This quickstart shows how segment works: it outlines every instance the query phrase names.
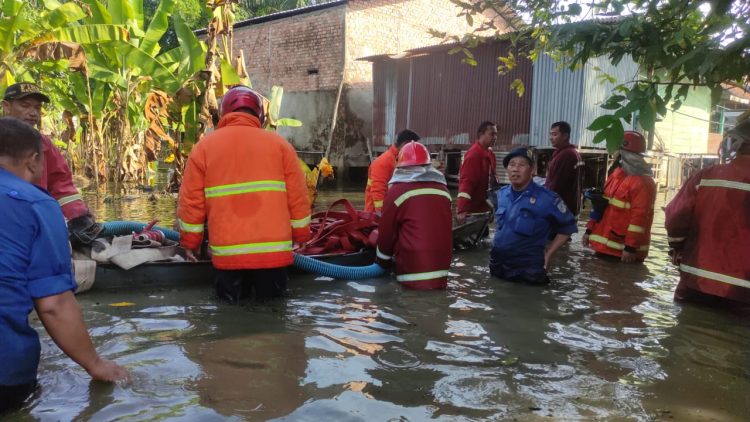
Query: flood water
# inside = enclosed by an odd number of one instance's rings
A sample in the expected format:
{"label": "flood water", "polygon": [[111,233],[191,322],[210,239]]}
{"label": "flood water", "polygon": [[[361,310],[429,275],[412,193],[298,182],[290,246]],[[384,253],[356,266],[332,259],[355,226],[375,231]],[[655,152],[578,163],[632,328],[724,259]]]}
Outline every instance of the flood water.
{"label": "flood water", "polygon": [[[403,289],[391,278],[352,282],[297,275],[290,282],[289,299],[265,305],[228,306],[213,299],[211,286],[157,290],[91,291],[77,297],[99,353],[126,366],[134,377],[130,385],[95,384],[43,334],[39,392],[21,412],[7,416],[12,420],[150,421],[155,420],[345,420],[358,421],[423,420],[603,420],[750,421],[750,334],[747,316],[672,302],[672,293],[679,276],[669,263],[661,210],[654,221],[651,253],[644,265],[628,265],[595,257],[578,244],[579,236],[556,254],[549,287],[520,286],[489,277],[487,248],[456,253],[447,291],[416,292]],[[143,221],[158,215],[166,227],[173,223],[174,198],[141,196],[119,201],[89,198],[101,220],[124,219]],[[320,203],[346,196],[362,204],[360,193],[323,192]]]}

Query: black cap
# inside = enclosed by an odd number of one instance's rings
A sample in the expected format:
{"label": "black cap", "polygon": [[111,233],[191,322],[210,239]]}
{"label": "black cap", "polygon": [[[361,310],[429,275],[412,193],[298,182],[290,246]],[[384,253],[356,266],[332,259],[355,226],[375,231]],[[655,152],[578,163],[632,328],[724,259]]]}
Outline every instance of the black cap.
{"label": "black cap", "polygon": [[506,169],[510,161],[511,160],[516,157],[522,157],[526,158],[532,166],[534,162],[532,151],[527,148],[523,147],[519,147],[514,149],[504,157],[503,161],[503,165]]}
{"label": "black cap", "polygon": [[33,83],[23,82],[10,85],[5,89],[4,100],[8,101],[19,100],[28,97],[33,96],[43,102],[50,102],[50,98],[43,94],[38,86]]}

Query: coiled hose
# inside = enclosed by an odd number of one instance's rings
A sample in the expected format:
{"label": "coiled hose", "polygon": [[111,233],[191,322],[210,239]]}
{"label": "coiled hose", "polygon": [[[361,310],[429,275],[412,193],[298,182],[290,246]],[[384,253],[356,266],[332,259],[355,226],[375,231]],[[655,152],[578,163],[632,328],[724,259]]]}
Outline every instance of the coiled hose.
{"label": "coiled hose", "polygon": [[[102,224],[104,228],[102,232],[99,236],[103,237],[128,235],[134,232],[137,233],[141,232],[148,224],[144,223],[125,221],[110,221]],[[180,238],[179,232],[159,226],[155,226],[151,229],[162,231],[167,239],[177,242],[179,242]]]}
{"label": "coiled hose", "polygon": [[353,267],[338,265],[321,261],[311,257],[294,253],[294,263],[295,267],[308,272],[314,273],[328,277],[339,279],[352,280],[358,280],[371,278],[375,278],[381,276],[385,273],[384,269],[376,263],[366,266]]}
{"label": "coiled hose", "polygon": [[[338,265],[321,261],[311,257],[295,253],[294,256],[294,265],[301,270],[332,278],[350,280],[358,280],[378,277],[385,274],[385,270],[376,263],[366,266],[353,267]],[[104,228],[100,236],[114,236],[125,235],[142,231],[148,225],[144,223],[125,221],[111,221],[103,223]],[[178,242],[180,240],[179,232],[162,227],[155,226],[151,229],[162,231],[167,239]]]}

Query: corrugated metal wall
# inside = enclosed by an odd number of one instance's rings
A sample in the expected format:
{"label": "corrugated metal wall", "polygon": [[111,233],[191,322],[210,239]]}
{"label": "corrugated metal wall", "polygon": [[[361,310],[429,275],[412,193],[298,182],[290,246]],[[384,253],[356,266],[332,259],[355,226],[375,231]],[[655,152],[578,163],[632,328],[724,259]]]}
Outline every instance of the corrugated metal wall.
{"label": "corrugated metal wall", "polygon": [[[571,124],[571,141],[580,147],[591,148],[604,148],[603,144],[597,145],[593,144],[594,132],[585,129],[596,117],[609,113],[599,106],[610,96],[616,84],[603,82],[599,76],[604,72],[612,76],[620,83],[633,80],[638,70],[638,65],[629,58],[625,58],[616,66],[612,65],[606,57],[592,58],[580,71],[574,72],[564,69],[557,71],[555,62],[545,55],[534,64],[530,138],[529,144],[536,147],[551,147],[548,138],[549,127],[554,122],[564,120]],[[626,130],[632,129],[629,125]]]}
{"label": "corrugated metal wall", "polygon": [[[482,46],[472,51],[479,65],[475,67],[462,63],[463,54],[448,55],[446,50],[394,60],[387,60],[382,64],[375,61],[374,74],[375,99],[386,99],[386,83],[382,82],[388,66],[395,68],[395,84],[398,93],[389,97],[396,102],[396,111],[394,133],[390,133],[386,125],[388,104],[376,105],[374,109],[374,142],[376,146],[385,145],[395,137],[395,132],[408,127],[420,134],[425,144],[430,145],[452,144],[466,149],[475,137],[476,128],[483,120],[492,120],[499,126],[498,146],[525,142],[529,130],[532,95],[532,66],[530,61],[523,61],[511,72],[500,77],[497,72],[497,57],[507,51],[509,43],[496,43]],[[521,79],[526,86],[526,94],[519,98],[510,85],[516,78]]]}

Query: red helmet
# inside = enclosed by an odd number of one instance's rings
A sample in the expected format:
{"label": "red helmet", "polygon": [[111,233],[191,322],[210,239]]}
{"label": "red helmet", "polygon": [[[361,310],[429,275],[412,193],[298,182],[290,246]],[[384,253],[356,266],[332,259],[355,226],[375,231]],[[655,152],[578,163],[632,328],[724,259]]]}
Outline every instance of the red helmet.
{"label": "red helmet", "polygon": [[431,158],[429,152],[425,146],[415,141],[410,141],[400,149],[397,162],[397,167],[404,167],[411,166],[426,165],[431,163]]}
{"label": "red helmet", "polygon": [[646,153],[646,141],[644,137],[640,133],[633,131],[624,131],[624,139],[622,149],[628,151],[640,154]]}
{"label": "red helmet", "polygon": [[245,86],[236,86],[227,91],[222,99],[218,116],[222,117],[227,114],[238,110],[244,108],[251,110],[259,119],[262,127],[265,122],[265,117],[262,97],[257,93],[251,89]]}

